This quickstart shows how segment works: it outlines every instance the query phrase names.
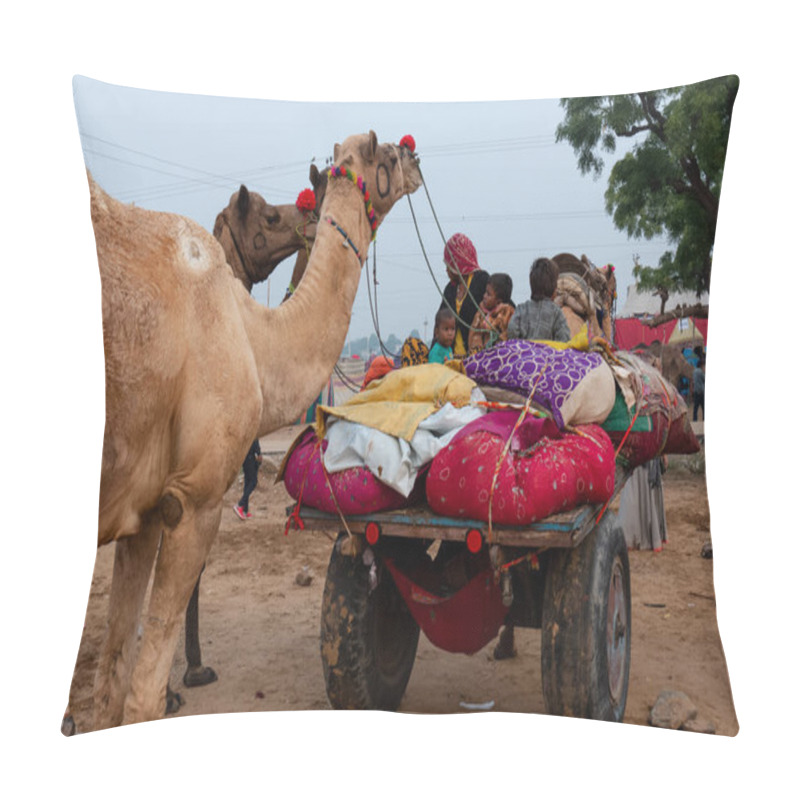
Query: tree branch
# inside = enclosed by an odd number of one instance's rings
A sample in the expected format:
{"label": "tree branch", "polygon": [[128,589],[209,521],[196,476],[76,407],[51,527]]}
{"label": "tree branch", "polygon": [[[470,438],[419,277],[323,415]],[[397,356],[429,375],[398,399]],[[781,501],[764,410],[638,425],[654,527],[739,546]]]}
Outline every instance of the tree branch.
{"label": "tree branch", "polygon": [[665,128],[666,120],[657,107],[654,95],[649,92],[645,92],[638,95],[646,118],[651,122],[648,127],[662,142],[666,142]]}
{"label": "tree branch", "polygon": [[673,320],[692,317],[703,318],[708,318],[708,305],[699,303],[692,306],[687,306],[681,305],[672,310],[648,319],[642,319],[641,322],[651,328]]}
{"label": "tree branch", "polygon": [[680,160],[681,165],[698,200],[710,215],[715,230],[716,224],[719,206],[718,201],[702,178],[701,171],[694,156]]}
{"label": "tree branch", "polygon": [[639,133],[652,130],[652,125],[640,125],[638,126],[633,126],[626,130],[614,130],[615,135],[622,137],[631,137]]}

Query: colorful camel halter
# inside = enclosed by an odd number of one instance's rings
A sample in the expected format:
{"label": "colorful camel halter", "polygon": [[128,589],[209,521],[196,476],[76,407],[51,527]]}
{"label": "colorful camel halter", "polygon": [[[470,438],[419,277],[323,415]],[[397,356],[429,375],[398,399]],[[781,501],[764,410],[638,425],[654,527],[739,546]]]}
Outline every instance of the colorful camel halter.
{"label": "colorful camel halter", "polygon": [[375,240],[378,224],[377,216],[375,212],[363,177],[354,173],[346,167],[338,166],[331,166],[328,171],[329,177],[345,177],[351,181],[360,191],[364,199],[365,209],[372,233],[372,240]]}
{"label": "colorful camel halter", "polygon": [[[377,232],[378,220],[364,178],[354,173],[348,168],[340,166],[332,166],[327,170],[329,177],[344,177],[351,181],[359,190],[363,197],[365,209],[372,233],[371,241],[375,240]],[[350,246],[363,264],[364,259],[353,242],[348,235],[332,218],[328,217],[327,221],[342,235],[346,246]],[[413,155],[415,148],[415,141],[411,135],[405,135],[400,142],[400,147],[406,147]]]}

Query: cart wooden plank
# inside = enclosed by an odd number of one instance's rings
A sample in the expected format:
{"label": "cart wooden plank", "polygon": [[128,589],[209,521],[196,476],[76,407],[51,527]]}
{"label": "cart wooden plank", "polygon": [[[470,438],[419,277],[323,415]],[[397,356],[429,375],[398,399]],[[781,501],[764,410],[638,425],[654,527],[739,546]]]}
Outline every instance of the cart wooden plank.
{"label": "cart wooden plank", "polygon": [[[364,515],[351,515],[346,517],[347,526],[352,534],[364,534],[367,523],[374,522],[380,526],[382,536],[463,541],[468,530],[479,529],[488,543],[518,547],[575,547],[591,532],[604,508],[616,498],[631,473],[617,464],[614,491],[608,504],[584,505],[570,511],[552,515],[542,520],[523,526],[492,525],[491,532],[487,521],[455,518],[437,515],[425,506],[419,506]],[[346,527],[338,515],[301,505],[300,515],[307,527],[336,535]],[[287,508],[287,515],[295,510],[295,505]]]}

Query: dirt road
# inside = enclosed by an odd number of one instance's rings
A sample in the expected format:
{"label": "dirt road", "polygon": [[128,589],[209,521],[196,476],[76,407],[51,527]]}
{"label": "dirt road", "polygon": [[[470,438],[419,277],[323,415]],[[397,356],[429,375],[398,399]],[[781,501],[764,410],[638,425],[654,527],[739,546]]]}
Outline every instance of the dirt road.
{"label": "dirt road", "polygon": [[[236,482],[226,496],[222,524],[201,582],[200,627],[203,661],[217,670],[220,680],[204,688],[185,689],[181,682],[185,664],[181,640],[170,681],[186,700],[178,715],[275,710],[328,709],[319,653],[320,606],[331,541],[323,534],[305,530],[284,534],[285,509],[292,500],[264,469],[250,503],[253,519],[242,523],[231,510],[241,490]],[[699,716],[712,722],[717,734],[734,735],[738,729],[717,623],[711,561],[700,556],[702,547],[710,538],[705,479],[674,460],[664,479],[669,542],[661,553],[631,551],[632,593],[632,667],[625,722],[647,726],[650,709],[662,689],[685,691],[698,707]],[[539,630],[517,629],[518,658],[499,662],[492,659],[493,642],[472,657],[437,650],[421,635],[417,658],[400,712],[436,714],[465,713],[461,703],[493,703],[494,710],[545,713],[541,691]],[[79,731],[87,730],[91,714],[91,683],[103,626],[113,560],[113,545],[98,551],[85,629],[77,664],[73,711]],[[285,431],[265,442],[265,449],[281,450],[296,432]],[[306,566],[314,576],[310,586],[300,586],[294,578]]]}

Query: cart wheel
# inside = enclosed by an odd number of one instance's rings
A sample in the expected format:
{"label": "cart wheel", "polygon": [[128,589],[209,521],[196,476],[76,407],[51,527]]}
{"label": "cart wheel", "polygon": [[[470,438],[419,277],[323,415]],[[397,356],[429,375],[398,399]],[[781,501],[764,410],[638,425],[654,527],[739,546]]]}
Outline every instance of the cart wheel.
{"label": "cart wheel", "polygon": [[626,541],[614,515],[608,514],[576,549],[553,551],[546,565],[542,634],[542,681],[546,711],[551,714],[621,722],[624,715],[630,670],[631,616],[630,572]]}
{"label": "cart wheel", "polygon": [[327,694],[333,709],[397,710],[408,683],[415,659],[420,629],[408,610],[387,569],[376,559],[372,581],[378,583],[371,589],[370,569],[361,555],[354,557],[340,554],[339,539],[332,552],[323,595],[321,622],[321,653]]}

